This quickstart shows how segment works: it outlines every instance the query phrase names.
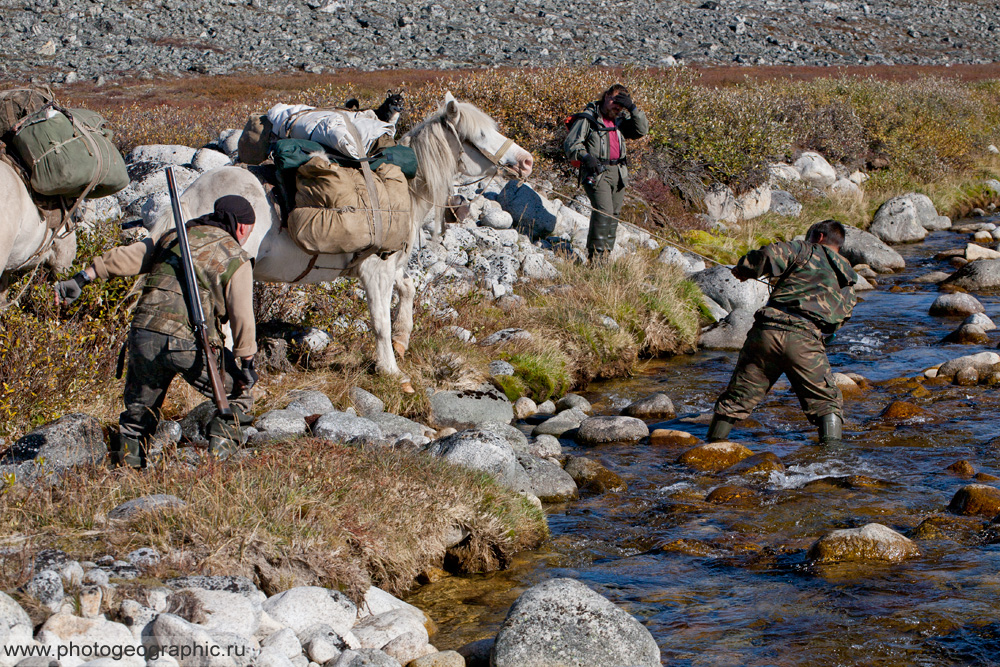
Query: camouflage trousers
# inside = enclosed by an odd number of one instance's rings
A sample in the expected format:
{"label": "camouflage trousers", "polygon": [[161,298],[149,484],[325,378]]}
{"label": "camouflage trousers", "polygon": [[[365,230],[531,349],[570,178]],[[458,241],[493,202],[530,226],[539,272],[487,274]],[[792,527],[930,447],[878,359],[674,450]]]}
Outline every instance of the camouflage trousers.
{"label": "camouflage trousers", "polygon": [[840,390],[834,382],[824,343],[817,335],[804,331],[763,328],[756,323],[749,333],[728,386],[715,405],[715,414],[735,420],[745,419],[764,398],[773,385],[783,373],[787,376],[804,412],[811,422],[815,423],[822,417],[829,414],[842,415],[843,398]]}
{"label": "camouflage trousers", "polygon": [[[201,393],[209,398],[213,396],[210,380],[203,354],[199,350],[195,342],[144,329],[133,328],[129,334],[129,360],[124,391],[125,410],[119,417],[120,432],[122,437],[144,442],[155,432],[160,418],[160,411],[170,384],[176,375],[180,375]],[[224,365],[219,369],[235,413],[238,408],[245,415],[252,415],[252,395],[248,392],[239,396],[232,393],[233,382]],[[225,354],[232,356],[228,349]]]}

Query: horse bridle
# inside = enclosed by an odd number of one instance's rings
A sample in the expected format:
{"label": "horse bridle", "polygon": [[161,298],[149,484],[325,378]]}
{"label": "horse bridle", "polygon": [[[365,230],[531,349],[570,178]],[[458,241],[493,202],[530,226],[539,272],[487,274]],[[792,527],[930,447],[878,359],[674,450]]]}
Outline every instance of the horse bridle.
{"label": "horse bridle", "polygon": [[508,171],[516,176],[520,176],[514,169],[500,162],[515,142],[512,138],[507,138],[496,152],[491,152],[470,141],[463,141],[454,124],[446,119],[442,119],[443,123],[450,132],[450,138],[455,139],[452,145],[455,155],[456,162],[463,164],[465,159],[463,144],[467,143],[475,149],[497,168],[497,172],[486,174],[479,178],[466,183],[460,184],[460,187],[476,184],[488,178],[496,176],[499,171]]}

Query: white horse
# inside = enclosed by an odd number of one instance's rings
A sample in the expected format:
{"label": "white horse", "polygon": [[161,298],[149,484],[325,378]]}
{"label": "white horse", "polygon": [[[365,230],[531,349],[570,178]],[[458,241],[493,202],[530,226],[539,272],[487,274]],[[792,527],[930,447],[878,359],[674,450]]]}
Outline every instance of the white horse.
{"label": "white horse", "polygon": [[76,254],[76,243],[75,232],[60,238],[52,238],[53,233],[48,229],[24,184],[12,167],[0,159],[0,303],[4,303],[4,293],[14,272],[42,265],[50,266],[54,271],[62,271],[70,267]]}
{"label": "white horse", "polygon": [[[311,255],[301,250],[281,227],[277,208],[254,175],[240,167],[225,167],[206,173],[189,186],[180,198],[188,219],[210,213],[217,198],[230,194],[243,195],[254,207],[257,223],[243,248],[255,259],[254,278],[266,282],[297,283],[319,283],[343,276],[358,276],[366,295],[376,340],[377,371],[387,375],[402,376],[395,354],[402,358],[408,347],[413,324],[414,284],[404,272],[411,250],[418,241],[420,224],[434,207],[437,229],[454,180],[461,175],[471,179],[485,177],[507,168],[523,179],[531,173],[534,158],[529,153],[499,132],[495,121],[472,104],[458,102],[449,92],[439,108],[400,140],[414,149],[419,164],[416,176],[410,183],[411,204],[410,239],[405,248],[382,257],[375,253],[356,263],[354,254]],[[150,233],[156,238],[170,227],[171,217],[163,216],[154,223]],[[393,286],[400,292],[395,318],[390,315]]]}

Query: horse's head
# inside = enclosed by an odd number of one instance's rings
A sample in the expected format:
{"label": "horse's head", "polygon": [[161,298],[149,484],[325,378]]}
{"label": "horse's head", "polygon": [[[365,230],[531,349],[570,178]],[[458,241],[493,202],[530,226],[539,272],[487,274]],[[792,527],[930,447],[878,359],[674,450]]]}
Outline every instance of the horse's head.
{"label": "horse's head", "polygon": [[445,96],[442,106],[437,113],[450,134],[456,139],[463,156],[460,162],[463,174],[472,177],[477,177],[487,174],[496,169],[508,169],[520,178],[526,178],[530,175],[533,165],[533,158],[530,153],[499,132],[496,122],[473,104],[458,102],[449,91]]}

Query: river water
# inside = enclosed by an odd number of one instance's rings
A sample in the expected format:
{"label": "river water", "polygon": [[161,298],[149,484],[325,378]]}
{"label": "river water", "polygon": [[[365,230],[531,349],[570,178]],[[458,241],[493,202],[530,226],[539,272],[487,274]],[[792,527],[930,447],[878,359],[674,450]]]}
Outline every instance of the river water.
{"label": "river water", "polygon": [[[634,615],[653,633],[667,665],[935,665],[1000,664],[1000,545],[982,543],[976,520],[946,527],[935,539],[916,539],[922,555],[900,564],[813,566],[804,555],[810,544],[832,530],[879,522],[907,535],[929,516],[947,517],[946,507],[958,488],[971,482],[945,470],[950,464],[965,458],[980,472],[1000,476],[1000,451],[986,443],[1000,434],[997,391],[989,387],[927,386],[893,379],[920,377],[924,369],[948,359],[994,348],[1000,333],[993,332],[989,346],[942,345],[938,342],[962,320],[927,315],[938,287],[913,283],[911,279],[934,270],[953,270],[934,254],[966,244],[967,236],[937,231],[921,243],[896,248],[906,257],[907,270],[881,279],[875,292],[867,292],[829,350],[834,371],[859,373],[875,383],[868,392],[845,401],[845,444],[821,449],[786,382],[781,380],[749,425],[737,425],[731,437],[757,452],[772,451],[787,468],[757,487],[759,495],[741,504],[708,504],[703,497],[722,483],[748,485],[744,479],[695,472],[675,462],[682,449],[644,444],[583,448],[565,439],[564,451],[597,459],[629,482],[627,492],[585,496],[576,502],[546,507],[552,539],[539,550],[519,555],[510,569],[488,575],[447,578],[417,590],[408,600],[428,612],[440,628],[431,641],[441,650],[495,634],[511,603],[529,586],[554,577],[578,578]],[[633,400],[660,390],[671,396],[680,417],[709,412],[735,365],[736,353],[704,352],[643,365],[632,378],[592,385],[584,395],[594,403],[595,414],[612,414]],[[881,423],[878,414],[896,399],[912,402],[928,410],[932,418],[899,426]],[[707,426],[678,419],[657,426],[684,430],[704,439]],[[988,316],[1000,316],[1000,296],[979,295]],[[847,484],[834,478],[863,474],[869,480]],[[683,539],[690,548],[663,550],[662,545]]]}

